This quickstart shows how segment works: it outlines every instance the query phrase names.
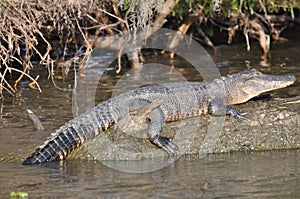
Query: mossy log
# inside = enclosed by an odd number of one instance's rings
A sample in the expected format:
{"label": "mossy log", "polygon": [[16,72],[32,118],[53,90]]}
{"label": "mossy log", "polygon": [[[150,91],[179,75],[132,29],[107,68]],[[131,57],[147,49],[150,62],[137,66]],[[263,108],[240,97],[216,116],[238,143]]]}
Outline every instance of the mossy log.
{"label": "mossy log", "polygon": [[[236,106],[237,109],[247,113],[249,121],[245,120],[241,121],[230,117],[212,117],[208,115],[191,118],[175,122],[167,123],[162,133],[172,138],[179,148],[180,154],[196,154],[204,156],[210,153],[219,153],[250,150],[255,151],[281,149],[294,149],[300,147],[300,125],[299,104],[283,104],[283,102],[278,100],[272,100],[270,101],[251,101],[241,105]],[[100,160],[136,160],[153,157],[164,156],[169,156],[164,151],[156,148],[147,139],[147,123],[136,125],[126,119],[118,124],[115,128],[112,128],[103,134],[86,143],[78,150],[70,154],[69,158],[74,158]]]}

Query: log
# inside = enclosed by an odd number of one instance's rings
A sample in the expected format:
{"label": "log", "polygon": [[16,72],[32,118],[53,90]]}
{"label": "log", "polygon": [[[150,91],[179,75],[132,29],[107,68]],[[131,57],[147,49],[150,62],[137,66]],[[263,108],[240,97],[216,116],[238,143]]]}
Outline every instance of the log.
{"label": "log", "polygon": [[[191,118],[175,122],[167,123],[162,133],[163,135],[171,137],[178,146],[181,154],[196,154],[203,156],[212,153],[221,153],[237,151],[256,151],[282,149],[295,149],[300,147],[300,126],[299,103],[291,104],[285,104],[279,100],[273,100],[269,101],[251,101],[244,104],[235,106],[237,109],[247,113],[248,120],[239,121],[234,118],[228,117],[212,117],[209,115]],[[147,138],[147,123],[140,124],[126,119],[119,122],[118,125],[92,140],[86,143],[78,150],[70,154],[69,158],[74,158],[100,160],[139,160],[145,158],[167,156],[169,155],[162,150],[158,149],[149,142]]]}

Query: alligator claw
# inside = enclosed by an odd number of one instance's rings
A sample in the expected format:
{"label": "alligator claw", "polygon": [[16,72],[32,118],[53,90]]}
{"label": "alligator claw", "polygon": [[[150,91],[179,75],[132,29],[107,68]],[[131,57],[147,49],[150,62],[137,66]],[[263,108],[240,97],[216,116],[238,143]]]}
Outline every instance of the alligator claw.
{"label": "alligator claw", "polygon": [[171,138],[163,137],[157,137],[157,139],[151,141],[152,143],[166,151],[168,153],[170,157],[175,157],[177,154],[176,150],[177,152],[179,149],[179,147],[174,143],[169,139]]}
{"label": "alligator claw", "polygon": [[246,112],[241,112],[235,109],[231,108],[229,111],[230,115],[238,120],[244,120],[249,121],[251,120],[244,115],[248,115],[247,114]]}

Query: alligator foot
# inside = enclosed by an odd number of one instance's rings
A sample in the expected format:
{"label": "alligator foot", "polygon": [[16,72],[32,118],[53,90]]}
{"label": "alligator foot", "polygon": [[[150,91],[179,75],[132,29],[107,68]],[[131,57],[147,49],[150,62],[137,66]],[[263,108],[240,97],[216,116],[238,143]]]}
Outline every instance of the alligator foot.
{"label": "alligator foot", "polygon": [[230,106],[226,105],[224,106],[225,105],[220,106],[219,104],[221,103],[217,100],[216,100],[210,104],[209,110],[212,115],[217,116],[223,116],[228,114],[233,117],[237,119],[238,120],[245,120],[250,121],[249,118],[248,118],[244,115],[248,114],[246,113],[241,112]]}
{"label": "alligator foot", "polygon": [[238,120],[244,120],[249,121],[251,120],[244,115],[247,115],[247,113],[243,112],[241,112],[233,108],[233,107],[228,106],[226,107],[228,112],[230,115]]}
{"label": "alligator foot", "polygon": [[179,150],[178,146],[169,139],[171,138],[163,137],[158,137],[155,139],[150,141],[158,147],[163,149],[164,150],[168,153],[170,157],[175,157],[177,154],[176,150],[177,151]]}

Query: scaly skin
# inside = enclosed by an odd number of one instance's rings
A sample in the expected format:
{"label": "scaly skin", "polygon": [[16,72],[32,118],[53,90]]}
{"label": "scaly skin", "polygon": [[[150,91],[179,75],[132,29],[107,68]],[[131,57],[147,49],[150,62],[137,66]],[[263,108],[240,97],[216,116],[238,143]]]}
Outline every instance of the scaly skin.
{"label": "scaly skin", "polygon": [[41,163],[62,160],[73,150],[81,145],[86,141],[93,138],[113,125],[120,119],[131,114],[136,113],[146,116],[150,121],[148,132],[148,137],[151,142],[158,147],[164,149],[171,157],[176,155],[177,146],[169,138],[160,136],[163,127],[165,122],[170,122],[190,117],[206,114],[210,114],[218,116],[229,114],[237,118],[245,119],[244,115],[229,105],[231,105],[243,103],[256,96],[264,92],[271,91],[291,85],[295,80],[295,76],[274,76],[266,75],[254,69],[242,72],[217,79],[210,83],[196,82],[177,82],[144,87],[125,93],[110,99],[100,104],[83,114],[71,120],[51,134],[43,144],[36,149],[36,151],[23,162],[24,165]]}

